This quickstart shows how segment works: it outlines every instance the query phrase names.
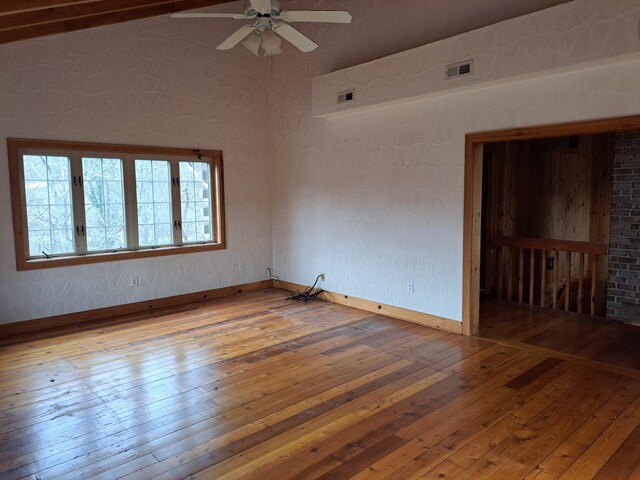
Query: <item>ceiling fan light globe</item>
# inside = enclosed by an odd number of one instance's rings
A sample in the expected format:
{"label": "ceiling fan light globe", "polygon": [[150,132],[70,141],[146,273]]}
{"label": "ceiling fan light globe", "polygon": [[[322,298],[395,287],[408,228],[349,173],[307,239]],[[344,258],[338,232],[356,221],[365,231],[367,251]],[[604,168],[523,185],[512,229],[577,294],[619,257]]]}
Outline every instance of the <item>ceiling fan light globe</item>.
{"label": "ceiling fan light globe", "polygon": [[266,30],[262,35],[262,48],[265,52],[265,56],[272,56],[281,54],[283,51],[281,47],[282,42],[280,38],[271,30]]}
{"label": "ceiling fan light globe", "polygon": [[281,48],[280,47],[269,50],[264,50],[264,56],[266,57],[279,55],[283,53],[285,51]]}
{"label": "ceiling fan light globe", "polygon": [[255,55],[259,57],[259,52],[262,41],[262,37],[256,33],[253,33],[248,36],[246,40],[242,43],[245,47]]}

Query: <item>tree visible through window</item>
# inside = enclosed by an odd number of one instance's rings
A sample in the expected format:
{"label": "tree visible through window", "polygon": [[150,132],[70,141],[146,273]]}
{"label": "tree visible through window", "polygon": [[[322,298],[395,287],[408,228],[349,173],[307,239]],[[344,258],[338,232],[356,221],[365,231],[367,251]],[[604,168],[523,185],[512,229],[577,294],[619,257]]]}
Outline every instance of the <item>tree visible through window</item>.
{"label": "tree visible through window", "polygon": [[173,243],[171,200],[171,187],[170,166],[168,161],[152,160],[135,160],[136,180],[136,190],[137,191],[139,246],[151,246],[168,245]]}
{"label": "tree visible through window", "polygon": [[184,243],[203,242],[212,240],[211,203],[210,171],[208,162],[179,162],[180,174],[180,184],[182,215],[182,238]]}
{"label": "tree visible through window", "polygon": [[171,148],[61,142],[44,140],[7,139],[16,243],[16,262],[19,269],[26,269],[180,253],[225,249],[222,165],[222,152]]}
{"label": "tree visible through window", "polygon": [[29,236],[29,255],[34,256],[44,256],[74,252],[73,214],[71,188],[70,162],[68,157],[39,155],[24,155],[23,160],[25,191],[25,198]]}
{"label": "tree visible through window", "polygon": [[127,244],[125,234],[124,193],[122,163],[121,159],[101,158],[82,158],[83,172],[87,251],[102,251],[126,248]]}

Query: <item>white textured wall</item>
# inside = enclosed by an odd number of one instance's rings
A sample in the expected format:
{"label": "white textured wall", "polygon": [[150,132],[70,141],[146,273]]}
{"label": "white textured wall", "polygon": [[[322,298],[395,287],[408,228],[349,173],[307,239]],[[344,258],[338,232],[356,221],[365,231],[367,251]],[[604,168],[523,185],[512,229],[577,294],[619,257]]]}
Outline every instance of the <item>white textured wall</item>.
{"label": "white textured wall", "polygon": [[[640,2],[636,0],[576,0],[570,2],[442,40],[397,54],[314,78],[312,82],[312,109],[315,116],[329,116],[377,107],[382,105],[412,101],[446,93],[454,89],[465,89],[537,77],[547,74],[551,71],[568,71],[581,68],[588,62],[593,64],[614,58],[640,54]],[[473,75],[447,80],[445,73],[448,65],[473,60]],[[338,105],[337,93],[355,88],[355,101]]]}
{"label": "white textured wall", "polygon": [[[265,80],[268,70],[268,61],[259,61],[244,49],[227,53],[217,53],[214,47],[237,27],[233,22],[179,21],[164,17],[0,46],[0,246],[0,324],[198,291],[264,279],[272,258],[271,237],[270,164]],[[20,137],[219,149],[224,150],[227,232],[228,250],[33,271],[17,272],[15,264],[5,137]],[[130,287],[131,275],[139,276],[139,288]],[[248,266],[244,272],[239,271],[240,261]]]}
{"label": "white textured wall", "polygon": [[[273,152],[275,161],[274,184],[274,267],[282,278],[299,283],[310,283],[320,271],[327,274],[326,289],[432,314],[460,321],[462,306],[463,183],[464,135],[473,132],[625,115],[640,114],[640,60],[634,60],[465,92],[460,92],[413,103],[381,108],[326,120],[313,118],[311,110],[311,78],[358,59],[357,48],[365,60],[372,53],[361,40],[383,34],[387,43],[402,42],[413,34],[404,21],[395,21],[376,33],[375,14],[389,10],[386,0],[352,1],[333,2],[333,6],[349,8],[356,19],[351,27],[308,26],[304,30],[322,46],[315,54],[304,56],[289,49],[275,64],[271,91]],[[432,2],[428,17],[421,16],[426,28],[451,18],[438,13],[451,11],[451,2]],[[426,1],[401,2],[408,8],[406,19],[414,19]],[[518,60],[534,66],[540,59],[524,55]],[[406,293],[406,281],[415,282],[415,294]],[[493,48],[509,50],[508,38]],[[481,10],[487,2],[476,2],[468,8]],[[398,70],[395,82],[402,86],[403,72]]]}
{"label": "white textured wall", "polygon": [[[178,21],[161,18],[0,46],[0,138],[10,136],[224,149],[228,244],[226,251],[53,269],[40,272],[15,272],[5,149],[0,150],[0,322],[10,322],[166,296],[263,279],[265,267],[272,262],[281,278],[300,283],[312,282],[318,272],[326,272],[328,289],[455,319],[461,318],[462,209],[464,133],[472,131],[640,113],[640,66],[638,61],[444,97],[325,121],[311,117],[311,78],[565,1],[561,0],[494,0],[486,3],[475,0],[301,0],[284,0],[287,8],[348,8],[354,15],[353,25],[303,25],[299,27],[322,45],[315,53],[304,55],[290,47],[272,62],[254,58],[240,47],[222,55],[213,48],[237,26],[232,21]],[[138,289],[128,286],[131,274],[141,277]],[[404,293],[407,280],[415,281],[416,293]],[[247,263],[246,273],[238,272],[239,262]],[[237,9],[239,4],[229,4],[217,10]],[[395,81],[403,82],[402,71]]]}

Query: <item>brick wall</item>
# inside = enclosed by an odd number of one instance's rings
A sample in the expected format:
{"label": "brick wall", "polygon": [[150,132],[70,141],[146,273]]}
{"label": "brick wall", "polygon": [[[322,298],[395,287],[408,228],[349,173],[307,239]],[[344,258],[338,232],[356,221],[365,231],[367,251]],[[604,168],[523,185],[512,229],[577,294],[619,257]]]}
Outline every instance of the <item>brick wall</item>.
{"label": "brick wall", "polygon": [[613,186],[609,259],[609,277],[607,301],[607,317],[640,322],[640,131],[616,134],[613,176]]}

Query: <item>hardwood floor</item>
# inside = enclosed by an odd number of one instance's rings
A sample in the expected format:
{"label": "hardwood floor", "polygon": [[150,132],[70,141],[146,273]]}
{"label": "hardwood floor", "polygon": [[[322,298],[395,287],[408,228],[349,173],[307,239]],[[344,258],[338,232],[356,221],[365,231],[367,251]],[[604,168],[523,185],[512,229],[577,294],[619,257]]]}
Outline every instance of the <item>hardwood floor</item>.
{"label": "hardwood floor", "polygon": [[491,340],[523,348],[535,347],[550,350],[564,354],[579,362],[583,359],[588,361],[599,362],[616,367],[620,367],[618,371],[625,373],[625,368],[640,373],[640,327],[624,323],[586,315],[580,315],[570,312],[533,307],[486,297],[481,303],[480,337]]}
{"label": "hardwood floor", "polygon": [[66,329],[63,334],[28,339],[0,346],[0,479],[100,478],[110,479],[307,479],[415,479],[605,479],[640,478],[640,378],[480,339],[463,337],[329,303],[302,304],[286,301],[282,291],[268,290],[135,317],[136,321],[103,322],[97,329]]}

